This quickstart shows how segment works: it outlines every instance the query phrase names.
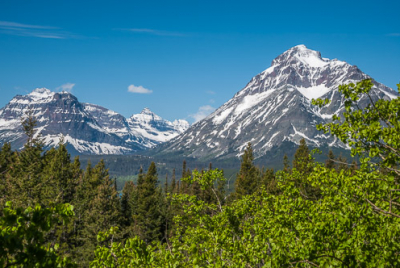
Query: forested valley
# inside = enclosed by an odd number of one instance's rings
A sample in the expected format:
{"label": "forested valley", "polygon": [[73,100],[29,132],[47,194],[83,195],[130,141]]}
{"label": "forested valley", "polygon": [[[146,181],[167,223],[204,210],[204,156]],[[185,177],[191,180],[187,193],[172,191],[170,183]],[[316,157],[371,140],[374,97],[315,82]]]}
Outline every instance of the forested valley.
{"label": "forested valley", "polygon": [[[117,191],[116,180],[111,178],[103,161],[93,166],[89,163],[85,170],[81,169],[79,157],[72,160],[62,141],[58,147],[45,151],[39,136],[35,132],[35,119],[29,115],[23,124],[28,140],[21,152],[12,150],[9,144],[5,144],[0,152],[0,265],[4,267],[335,267],[375,267],[400,266],[400,99],[372,101],[367,107],[358,107],[357,102],[362,96],[367,96],[373,84],[369,79],[358,83],[340,86],[339,90],[346,100],[342,118],[334,114],[331,123],[317,126],[319,130],[332,134],[350,147],[352,155],[359,160],[346,159],[329,152],[310,151],[303,138],[291,162],[285,155],[282,170],[264,169],[255,165],[252,147],[249,142],[240,160],[240,170],[237,174],[232,191],[227,191],[227,181],[222,170],[212,165],[202,170],[190,170],[183,161],[182,174],[175,174],[159,182],[156,163],[152,162],[147,170],[140,170],[136,184],[128,180],[121,191]],[[328,160],[323,163],[316,162],[314,156],[319,153],[329,154]],[[312,103],[321,107],[330,101],[318,99]]]}

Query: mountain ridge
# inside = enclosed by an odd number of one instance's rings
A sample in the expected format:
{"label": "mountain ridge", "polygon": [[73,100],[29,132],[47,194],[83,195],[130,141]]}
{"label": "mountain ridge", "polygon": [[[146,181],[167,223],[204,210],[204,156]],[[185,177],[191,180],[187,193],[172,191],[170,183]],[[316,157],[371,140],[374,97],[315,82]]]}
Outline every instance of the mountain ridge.
{"label": "mountain ridge", "polygon": [[[133,126],[135,120],[129,120],[120,114],[99,105],[79,102],[75,96],[68,92],[53,92],[45,88],[37,88],[28,94],[15,96],[7,105],[0,110],[0,145],[10,141],[13,147],[20,149],[26,140],[21,124],[22,118],[31,110],[37,121],[37,132],[41,133],[44,143],[47,147],[56,146],[62,138],[73,154],[130,154],[144,150],[178,135],[188,127],[189,123],[184,120],[175,120],[175,123],[163,119],[153,113],[147,108],[147,113],[154,114],[152,118],[144,118]],[[152,135],[146,135],[149,130],[143,128],[148,125],[152,125]],[[165,127],[158,128],[160,124]],[[129,118],[135,118],[135,114]]]}

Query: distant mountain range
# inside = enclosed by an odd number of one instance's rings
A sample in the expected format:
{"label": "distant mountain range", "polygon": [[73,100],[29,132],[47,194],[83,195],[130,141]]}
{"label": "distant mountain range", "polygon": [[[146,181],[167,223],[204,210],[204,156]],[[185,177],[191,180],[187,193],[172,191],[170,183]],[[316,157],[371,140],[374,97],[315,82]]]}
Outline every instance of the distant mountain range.
{"label": "distant mountain range", "polygon": [[[304,138],[308,144],[314,147],[326,146],[333,147],[345,147],[342,143],[332,137],[328,134],[324,134],[316,130],[316,124],[329,122],[334,114],[340,115],[344,110],[344,99],[338,91],[339,85],[362,80],[371,77],[363,73],[358,67],[336,59],[322,58],[320,52],[309,49],[303,45],[298,45],[286,51],[273,60],[269,68],[252,78],[248,84],[228,101],[206,118],[194,124],[185,132],[173,139],[151,150],[149,155],[179,155],[201,159],[220,159],[236,157],[241,155],[247,143],[251,141],[256,158],[264,157],[276,150],[283,144],[298,144],[300,140]],[[374,100],[396,98],[399,93],[373,80],[374,86],[370,94]],[[331,99],[331,104],[321,109],[310,104],[311,100],[318,97]],[[362,98],[359,105],[364,105],[368,102],[367,98]]]}
{"label": "distant mountain range", "polygon": [[[203,160],[238,158],[248,142],[252,143],[256,158],[261,158],[276,151],[285,144],[295,147],[303,137],[313,148],[322,146],[345,148],[343,144],[329,135],[316,130],[316,124],[329,122],[334,114],[340,115],[344,110],[344,99],[338,91],[339,85],[362,80],[371,77],[361,71],[358,67],[336,59],[322,58],[320,52],[309,49],[303,45],[298,45],[284,52],[272,61],[271,67],[252,78],[246,86],[209,116],[189,127],[189,123],[184,120],[167,121],[156,115],[146,108],[140,113],[127,118],[113,111],[97,105],[79,102],[75,96],[67,92],[56,93],[43,88],[35,90],[27,95],[14,97],[4,108],[0,109],[0,144],[10,141],[14,148],[21,148],[26,139],[21,124],[22,117],[31,109],[38,122],[38,129],[48,147],[57,145],[62,135],[71,153],[76,154],[125,154],[142,153],[146,150],[146,155],[169,157],[187,157]],[[370,94],[374,100],[397,98],[398,92],[373,80],[374,86]],[[310,104],[311,100],[318,97],[331,99],[331,104],[321,109]],[[369,101],[365,98],[361,98],[360,105],[364,105]]]}
{"label": "distant mountain range", "polygon": [[39,88],[24,96],[18,95],[11,100],[4,108],[0,109],[0,145],[10,141],[14,149],[21,149],[26,139],[21,123],[28,111],[32,111],[37,121],[37,130],[41,135],[47,147],[57,146],[62,136],[71,154],[132,154],[152,147],[175,137],[186,130],[190,126],[186,120],[176,120],[172,122],[163,119],[146,108],[139,114],[135,114],[127,119],[123,116],[106,108],[92,104],[79,102],[75,96],[67,92],[56,93],[44,88]]}

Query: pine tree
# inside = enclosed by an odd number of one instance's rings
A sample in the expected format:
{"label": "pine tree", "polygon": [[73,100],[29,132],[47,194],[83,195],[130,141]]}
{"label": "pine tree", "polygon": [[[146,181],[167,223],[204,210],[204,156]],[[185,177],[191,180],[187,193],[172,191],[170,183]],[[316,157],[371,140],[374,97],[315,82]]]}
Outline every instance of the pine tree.
{"label": "pine tree", "polygon": [[182,164],[182,174],[181,178],[185,178],[186,176],[186,166],[187,164],[185,159]]}
{"label": "pine tree", "polygon": [[[201,192],[202,192],[200,188],[200,186],[198,182],[195,181],[190,184],[190,188],[189,190],[191,191],[189,191],[191,195],[197,196],[199,199],[201,196]],[[204,173],[204,170],[202,170],[202,173]]]}
{"label": "pine tree", "polygon": [[168,175],[167,173],[166,176],[164,187],[164,190],[165,194],[169,192],[168,176]]}
{"label": "pine tree", "polygon": [[44,154],[44,165],[42,178],[46,187],[46,191],[43,198],[47,198],[46,202],[59,203],[70,203],[73,199],[75,193],[76,187],[80,174],[76,172],[76,166],[74,169],[74,163],[71,163],[70,156],[62,140],[61,140],[59,144],[57,149],[52,148]]}
{"label": "pine tree", "polygon": [[283,171],[288,173],[289,171],[290,173],[290,167],[289,160],[286,154],[285,153],[283,160],[283,167],[284,165]]}
{"label": "pine tree", "polygon": [[320,197],[320,189],[316,188],[311,185],[307,179],[307,176],[312,172],[313,168],[313,161],[310,157],[310,152],[304,138],[300,142],[300,144],[294,156],[293,164],[293,168],[300,173],[298,177],[297,177],[295,182],[297,187],[298,187],[302,196],[308,199],[315,200]]}
{"label": "pine tree", "polygon": [[122,191],[121,204],[122,224],[123,226],[128,227],[132,225],[133,224],[132,220],[133,222],[134,205],[133,201],[135,200],[134,196],[135,192],[135,187],[133,182],[131,181],[127,181],[129,182],[126,182]]}
{"label": "pine tree", "polygon": [[11,146],[9,143],[5,143],[1,149],[0,147],[0,207],[4,207],[6,201],[12,201],[13,196],[13,192],[15,185],[12,183],[13,179],[9,177],[11,176],[12,170],[15,170],[15,166],[17,159],[17,154],[11,150]]}
{"label": "pine tree", "polygon": [[186,170],[186,162],[184,159],[182,166],[182,173],[180,187],[180,193],[185,194],[189,194],[189,188],[188,183],[182,180],[182,178],[185,178],[189,176],[190,172],[189,170]]}
{"label": "pine tree", "polygon": [[278,194],[279,192],[275,178],[274,170],[268,168],[263,172],[262,179],[263,184],[267,192],[273,194]]}
{"label": "pine tree", "polygon": [[312,166],[312,161],[309,156],[310,152],[308,147],[304,138],[300,140],[300,144],[298,148],[295,153],[293,163],[293,168],[294,168],[298,171],[303,174],[307,174],[311,173],[313,167]]}
{"label": "pine tree", "polygon": [[172,179],[170,193],[172,194],[176,192],[176,180],[175,169],[174,167],[172,175]]}
{"label": "pine tree", "polygon": [[5,143],[0,150],[0,178],[3,178],[5,174],[8,170],[13,161],[13,152],[12,152],[10,143]]}
{"label": "pine tree", "polygon": [[248,144],[241,158],[241,167],[239,172],[237,175],[235,183],[235,194],[238,199],[242,196],[252,194],[258,190],[260,180],[259,171],[252,161],[254,161],[253,150],[250,142]]}
{"label": "pine tree", "polygon": [[332,150],[329,150],[328,157],[328,158],[325,163],[325,167],[329,169],[335,169],[335,165],[336,166],[334,161],[335,157]]}
{"label": "pine tree", "polygon": [[139,170],[137,183],[138,187],[141,187],[142,183],[143,185],[144,180],[143,167],[141,166]]}
{"label": "pine tree", "polygon": [[146,243],[150,243],[158,240],[162,238],[161,230],[161,226],[162,222],[161,215],[159,210],[160,202],[159,204],[161,192],[157,188],[158,180],[156,167],[153,161],[150,166],[146,175],[143,180],[140,184],[138,182],[138,195],[137,218],[137,225],[139,233],[138,234]]}
{"label": "pine tree", "polygon": [[356,171],[357,169],[358,171],[358,165],[356,161],[354,160],[353,160],[351,165],[350,167],[351,175],[354,176]]}
{"label": "pine tree", "polygon": [[[75,192],[81,174],[79,169],[80,165],[76,160],[72,163],[70,159],[70,156],[62,140],[61,140],[57,149],[53,148],[44,153],[43,162],[43,169],[41,176],[44,185],[41,199],[41,203],[47,206],[54,204],[62,204],[71,203],[75,198]],[[60,223],[55,225],[53,230],[46,235],[46,239],[50,242],[59,244],[59,251],[65,253],[69,252],[71,250],[75,240],[74,225],[71,221],[65,224]]]}
{"label": "pine tree", "polygon": [[343,170],[345,171],[348,170],[349,167],[348,166],[346,157],[345,157],[340,154],[338,158],[337,159],[338,165],[336,167],[337,172],[339,172]]}
{"label": "pine tree", "polygon": [[25,133],[27,137],[27,141],[19,155],[15,171],[13,174],[13,183],[17,185],[14,189],[16,190],[14,194],[19,197],[15,205],[20,206],[33,206],[37,204],[42,204],[43,191],[46,186],[40,175],[43,168],[43,143],[40,137],[40,133],[37,135],[35,128],[37,120],[33,116],[33,112],[29,111],[26,119],[22,123]]}
{"label": "pine tree", "polygon": [[97,244],[97,234],[101,231],[106,231],[113,226],[120,226],[122,217],[121,218],[120,202],[118,193],[115,186],[115,181],[110,179],[108,171],[105,167],[104,161],[102,160],[92,169],[89,165],[85,175],[86,189],[82,189],[84,194],[83,199],[84,203],[80,210],[82,212],[80,224],[81,229],[78,234],[81,243],[79,251],[75,252],[77,261],[84,266],[88,266],[89,261],[93,258],[94,250]]}

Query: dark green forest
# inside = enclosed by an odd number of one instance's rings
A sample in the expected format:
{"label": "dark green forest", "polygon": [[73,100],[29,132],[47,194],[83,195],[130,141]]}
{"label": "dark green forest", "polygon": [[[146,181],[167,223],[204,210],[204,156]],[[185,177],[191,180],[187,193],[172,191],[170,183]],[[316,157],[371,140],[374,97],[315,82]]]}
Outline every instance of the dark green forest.
{"label": "dark green forest", "polygon": [[[125,168],[135,171],[135,176],[119,175],[119,182],[111,176],[103,159],[92,165],[87,159],[82,169],[79,157],[71,158],[64,144],[46,151],[39,136],[35,135],[35,119],[30,114],[23,123],[28,140],[22,151],[14,151],[9,144],[4,144],[0,152],[0,265],[4,267],[342,267],[400,267],[400,99],[372,101],[367,107],[358,107],[357,102],[362,95],[368,96],[372,85],[370,79],[358,83],[340,86],[339,90],[346,100],[343,117],[335,115],[331,123],[317,126],[319,130],[330,133],[351,147],[351,160],[326,148],[310,149],[302,139],[292,155],[283,154],[276,169],[262,167],[261,160],[255,161],[251,144],[247,145],[234,174],[234,180],[229,180],[223,169],[214,163],[191,171],[189,161],[179,162],[179,169],[159,175],[164,166],[151,161],[144,167],[130,166]],[[330,101],[317,99],[312,104],[322,107]],[[320,155],[328,155],[326,161],[318,161]]]}

